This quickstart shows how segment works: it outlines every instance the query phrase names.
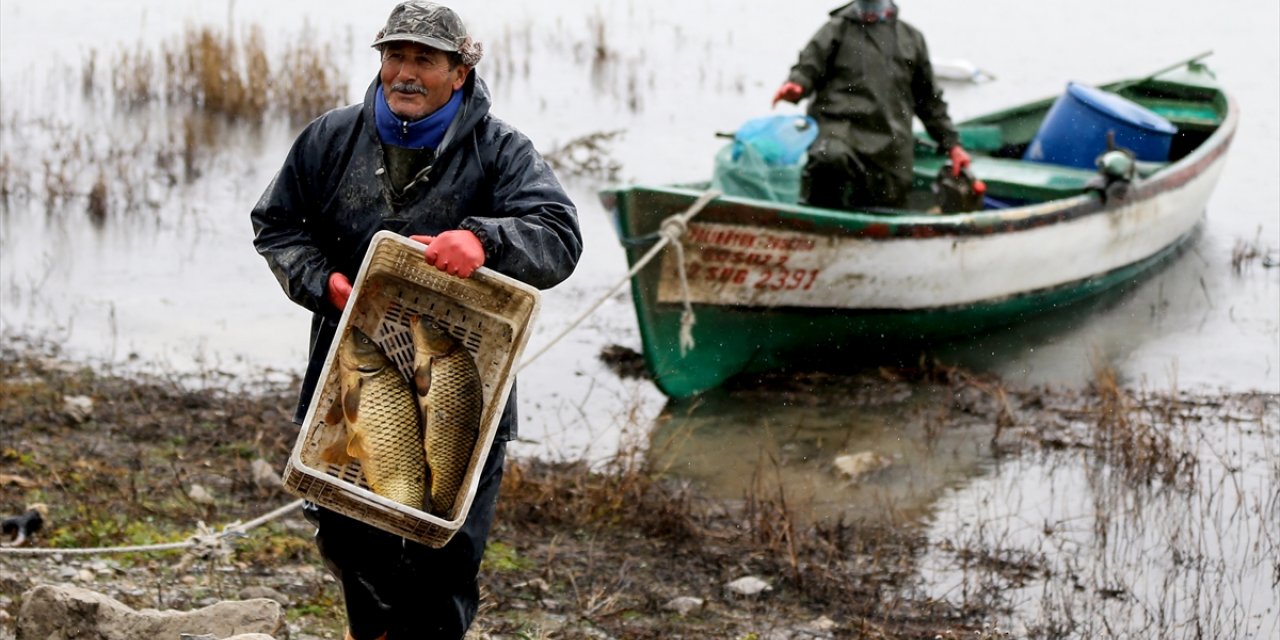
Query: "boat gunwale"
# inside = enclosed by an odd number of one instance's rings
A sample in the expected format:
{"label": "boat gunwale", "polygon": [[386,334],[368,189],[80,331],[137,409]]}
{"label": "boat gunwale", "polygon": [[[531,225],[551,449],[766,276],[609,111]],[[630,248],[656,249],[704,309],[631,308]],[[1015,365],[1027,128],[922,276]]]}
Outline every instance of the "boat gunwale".
{"label": "boat gunwale", "polygon": [[[940,215],[914,212],[886,214],[862,211],[846,211],[759,200],[745,197],[722,195],[710,204],[701,217],[716,218],[716,211],[726,205],[769,212],[781,223],[791,222],[799,230],[810,230],[814,221],[821,221],[824,234],[886,240],[928,237],[986,235],[1011,232],[1065,222],[1085,216],[1106,213],[1121,205],[1145,200],[1186,184],[1226,153],[1238,125],[1239,108],[1235,97],[1219,88],[1208,88],[1226,101],[1226,113],[1221,122],[1209,136],[1191,152],[1147,177],[1134,180],[1125,198],[1110,203],[1098,192],[1083,192],[1074,196],[1008,208]],[[692,187],[671,185],[660,186],[630,185],[605,190],[616,198],[643,191],[693,199],[704,193]],[[966,121],[961,124],[987,120],[993,116],[1039,104],[1042,100]],[[1164,80],[1155,80],[1160,84],[1180,84]],[[732,223],[741,221],[717,220]]]}

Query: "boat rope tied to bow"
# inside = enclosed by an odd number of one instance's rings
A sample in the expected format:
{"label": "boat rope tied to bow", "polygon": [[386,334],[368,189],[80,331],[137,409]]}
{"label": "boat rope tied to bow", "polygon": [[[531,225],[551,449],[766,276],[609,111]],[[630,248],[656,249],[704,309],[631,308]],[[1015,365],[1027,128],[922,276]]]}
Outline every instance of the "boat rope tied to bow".
{"label": "boat rope tied to bow", "polygon": [[679,344],[681,356],[685,356],[695,345],[692,330],[696,320],[691,304],[686,273],[683,246],[680,239],[687,231],[686,221],[681,219],[676,215],[665,220],[661,225],[660,234],[671,243],[675,251],[677,271],[680,284],[684,309],[681,314],[681,318],[679,334]]}
{"label": "boat rope tied to bow", "polygon": [[662,222],[659,229],[659,239],[634,265],[628,273],[623,277],[598,300],[554,338],[535,353],[524,360],[516,371],[522,370],[579,325],[650,262],[668,243],[674,243],[677,253],[677,261],[684,298],[685,310],[682,314],[680,336],[680,342],[682,355],[693,346],[692,329],[695,320],[690,302],[684,269],[683,250],[680,239],[687,230],[687,222],[699,213],[709,204],[723,194],[720,190],[712,189],[702,193],[687,210],[669,217]]}

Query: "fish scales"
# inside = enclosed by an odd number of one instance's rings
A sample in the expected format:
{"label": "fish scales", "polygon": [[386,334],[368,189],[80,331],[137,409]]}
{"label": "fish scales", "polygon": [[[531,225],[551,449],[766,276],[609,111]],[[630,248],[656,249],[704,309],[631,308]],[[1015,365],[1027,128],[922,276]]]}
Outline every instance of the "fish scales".
{"label": "fish scales", "polygon": [[364,450],[366,455],[360,460],[366,479],[372,489],[378,494],[416,509],[424,509],[426,467],[423,449],[419,444],[421,437],[421,428],[415,400],[406,380],[394,366],[390,366],[368,380],[361,391],[361,410],[360,423],[368,422],[367,434],[364,438]]}
{"label": "fish scales", "polygon": [[478,439],[483,404],[482,383],[476,363],[464,346],[441,328],[425,318],[414,319],[412,330],[415,349],[415,383],[424,423],[423,446],[430,471],[430,497],[434,512],[444,516],[451,512],[460,491]]}
{"label": "fish scales", "polygon": [[321,454],[322,459],[333,464],[346,464],[352,459],[359,460],[363,474],[370,488],[379,495],[416,509],[426,509],[426,459],[421,443],[422,427],[417,401],[408,382],[381,348],[359,329],[353,327],[344,337],[338,352],[339,394],[325,421],[331,424],[341,424],[344,430]]}

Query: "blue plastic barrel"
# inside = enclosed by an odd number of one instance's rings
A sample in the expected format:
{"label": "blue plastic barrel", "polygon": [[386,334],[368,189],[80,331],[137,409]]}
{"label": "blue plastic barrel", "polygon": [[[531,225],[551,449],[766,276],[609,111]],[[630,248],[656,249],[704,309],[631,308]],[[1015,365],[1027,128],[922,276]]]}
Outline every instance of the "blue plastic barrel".
{"label": "blue plastic barrel", "polygon": [[1176,127],[1159,115],[1121,96],[1078,83],[1070,82],[1065,93],[1055,101],[1023,156],[1025,160],[1090,169],[1095,168],[1095,159],[1107,149],[1107,132],[1114,132],[1115,145],[1132,150],[1139,161],[1166,162]]}

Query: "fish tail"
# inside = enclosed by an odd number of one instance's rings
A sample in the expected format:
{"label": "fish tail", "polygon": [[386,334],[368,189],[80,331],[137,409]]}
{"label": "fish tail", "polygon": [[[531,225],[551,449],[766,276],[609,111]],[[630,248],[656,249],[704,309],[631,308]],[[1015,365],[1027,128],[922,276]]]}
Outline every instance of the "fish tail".
{"label": "fish tail", "polygon": [[347,442],[349,438],[349,428],[343,416],[340,397],[336,397],[324,419],[327,429],[321,436],[321,450],[318,455],[321,460],[327,463],[342,466],[350,463],[352,459],[346,452]]}

